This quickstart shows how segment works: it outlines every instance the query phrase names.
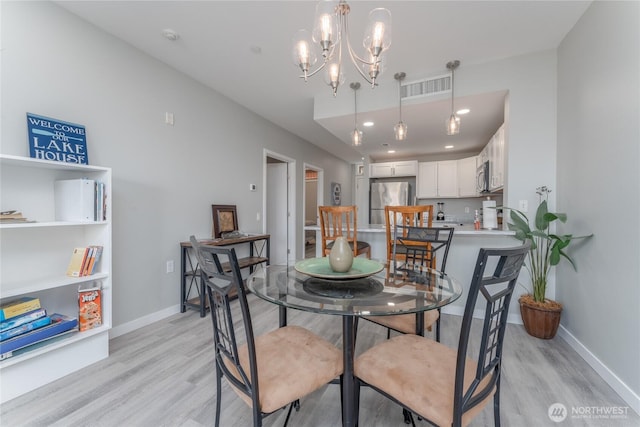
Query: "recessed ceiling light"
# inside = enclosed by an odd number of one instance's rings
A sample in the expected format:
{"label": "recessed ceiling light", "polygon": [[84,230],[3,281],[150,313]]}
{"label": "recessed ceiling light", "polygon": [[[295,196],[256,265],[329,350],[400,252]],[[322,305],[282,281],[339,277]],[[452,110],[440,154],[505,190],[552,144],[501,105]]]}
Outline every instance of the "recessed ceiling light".
{"label": "recessed ceiling light", "polygon": [[452,149],[455,147],[452,145],[447,145],[443,148],[448,149]]}
{"label": "recessed ceiling light", "polygon": [[175,41],[179,39],[179,35],[175,30],[167,28],[168,29],[163,29],[161,33],[163,37],[164,37],[171,41]]}
{"label": "recessed ceiling light", "polygon": [[388,150],[387,153],[392,154],[396,152],[396,150]]}
{"label": "recessed ceiling light", "polygon": [[471,109],[465,108],[457,111],[456,112],[457,115],[464,115],[469,113]]}
{"label": "recessed ceiling light", "polygon": [[374,125],[374,122],[370,121],[367,121],[363,123],[363,126],[366,127],[370,127]]}

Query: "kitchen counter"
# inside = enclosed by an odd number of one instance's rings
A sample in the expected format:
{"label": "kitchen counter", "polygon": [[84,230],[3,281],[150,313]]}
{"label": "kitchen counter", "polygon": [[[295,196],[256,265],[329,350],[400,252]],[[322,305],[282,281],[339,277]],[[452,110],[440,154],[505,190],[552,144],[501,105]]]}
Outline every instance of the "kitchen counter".
{"label": "kitchen counter", "polygon": [[[454,236],[514,236],[515,232],[510,230],[486,229],[475,230],[473,224],[448,223],[442,223],[434,222],[433,227],[454,227]],[[359,225],[357,228],[358,233],[384,233],[386,229],[385,224],[367,224],[365,225]],[[311,225],[303,227],[306,230],[320,232],[320,226],[316,225]],[[318,233],[316,241],[321,241],[321,237]]]}

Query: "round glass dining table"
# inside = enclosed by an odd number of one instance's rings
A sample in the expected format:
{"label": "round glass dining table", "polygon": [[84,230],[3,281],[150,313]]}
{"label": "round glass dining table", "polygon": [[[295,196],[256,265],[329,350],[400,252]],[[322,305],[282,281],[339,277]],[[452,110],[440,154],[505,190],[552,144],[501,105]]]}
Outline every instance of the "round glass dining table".
{"label": "round glass dining table", "polygon": [[360,268],[344,274],[328,273],[315,265],[316,261],[321,263],[328,258],[298,261],[295,265],[270,265],[256,270],[247,280],[248,289],[262,299],[280,306],[280,326],[286,326],[286,308],[295,309],[322,314],[343,316],[343,355],[344,371],[342,381],[342,414],[343,426],[355,426],[355,379],[353,374],[355,339],[355,325],[359,316],[383,316],[416,313],[418,327],[423,325],[423,312],[437,309],[453,302],[462,295],[462,286],[453,278],[436,270],[421,266],[404,265],[400,267],[392,264],[387,267],[382,263],[362,258],[355,259]]}

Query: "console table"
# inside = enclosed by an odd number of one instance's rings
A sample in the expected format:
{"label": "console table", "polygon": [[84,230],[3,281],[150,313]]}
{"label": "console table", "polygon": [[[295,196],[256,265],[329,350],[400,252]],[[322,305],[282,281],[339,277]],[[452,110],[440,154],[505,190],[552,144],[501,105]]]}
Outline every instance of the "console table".
{"label": "console table", "polygon": [[[186,312],[187,308],[199,309],[201,318],[205,316],[207,308],[205,296],[205,288],[204,284],[200,279],[200,272],[196,256],[189,250],[193,247],[189,241],[180,242],[181,252],[180,288],[181,292],[180,301],[182,313]],[[249,256],[240,258],[238,260],[240,268],[249,268],[252,274],[255,266],[264,263],[269,264],[270,250],[270,234],[260,234],[258,235],[249,235],[235,238],[219,239],[197,239],[201,244],[213,246],[249,245]],[[193,289],[198,293],[197,297],[189,298]]]}

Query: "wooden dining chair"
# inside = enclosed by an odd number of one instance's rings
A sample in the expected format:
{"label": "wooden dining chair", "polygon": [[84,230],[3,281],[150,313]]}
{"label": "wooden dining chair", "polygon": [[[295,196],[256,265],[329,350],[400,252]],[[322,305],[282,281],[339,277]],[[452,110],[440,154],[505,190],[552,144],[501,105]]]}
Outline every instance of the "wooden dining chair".
{"label": "wooden dining chair", "polygon": [[[454,232],[454,228],[442,228],[406,226],[395,224],[393,234],[392,267],[390,271],[397,275],[407,276],[409,281],[416,268],[430,267],[436,269],[441,273],[445,273],[449,250]],[[365,319],[383,326],[387,328],[387,338],[390,338],[390,331],[393,330],[401,333],[418,334],[427,330],[431,331],[435,323],[436,328],[435,335],[436,341],[440,342],[440,326],[441,312],[439,308],[435,310],[430,310],[423,313],[423,326],[418,325],[418,318],[416,314],[408,314],[388,316],[374,316],[364,317]],[[403,255],[403,260],[396,259],[395,254],[401,250]]]}
{"label": "wooden dining chair", "polygon": [[394,227],[396,224],[404,226],[432,227],[433,215],[433,205],[416,205],[412,206],[385,206],[385,226],[387,250],[387,255],[386,260],[388,263],[394,259],[404,259],[405,255],[403,249],[398,247],[394,258],[393,253],[394,244],[393,235]]}
{"label": "wooden dining chair", "polygon": [[[216,375],[216,410],[215,427],[220,425],[222,377],[226,378],[232,388],[253,410],[253,426],[261,426],[263,417],[290,405],[285,422],[287,424],[293,407],[299,408],[299,399],[309,394],[342,375],[343,371],[342,352],[332,344],[304,328],[297,326],[284,326],[260,336],[254,336],[250,312],[235,249],[201,245],[192,235],[190,240],[199,262],[202,280],[206,285],[212,320]],[[239,308],[233,309],[230,304],[232,290],[236,292]],[[238,340],[246,342],[239,346]],[[236,312],[241,319],[236,320]]]}
{"label": "wooden dining chair", "polygon": [[366,242],[357,240],[357,207],[353,205],[351,206],[319,206],[322,241],[322,246],[321,250],[324,257],[329,254],[337,237],[344,236],[347,240],[354,253],[354,257],[364,254],[370,259],[371,257],[371,246]]}
{"label": "wooden dining chair", "polygon": [[[414,427],[413,413],[435,425],[456,427],[468,424],[493,397],[494,405],[494,424],[500,426],[500,378],[504,337],[507,323],[508,309],[516,282],[529,248],[528,244],[519,247],[503,249],[480,249],[475,267],[464,312],[457,351],[430,339],[416,335],[404,334],[389,339],[369,349],[356,359],[354,371],[358,381],[358,393],[361,386],[369,386],[400,405]],[[481,331],[472,334],[472,321],[477,302],[484,303],[484,313]],[[479,350],[472,349],[475,358],[467,357],[470,342],[479,343]],[[489,266],[494,270],[485,276],[485,270]]]}

